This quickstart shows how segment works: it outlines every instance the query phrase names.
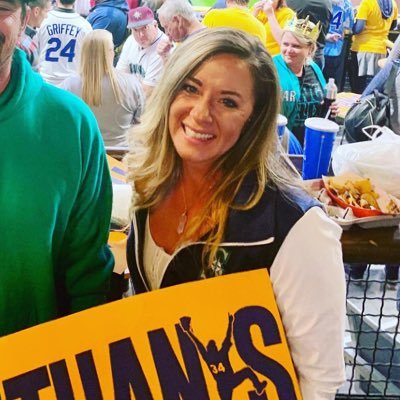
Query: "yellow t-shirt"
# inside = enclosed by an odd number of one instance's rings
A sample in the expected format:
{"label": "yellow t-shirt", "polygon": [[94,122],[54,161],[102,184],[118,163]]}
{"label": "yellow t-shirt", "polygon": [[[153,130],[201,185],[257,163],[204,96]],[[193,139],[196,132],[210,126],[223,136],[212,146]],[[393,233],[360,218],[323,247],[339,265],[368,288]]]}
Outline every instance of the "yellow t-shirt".
{"label": "yellow t-shirt", "polygon": [[[257,16],[257,19],[261,21],[264,24],[266,32],[266,47],[269,52],[272,56],[276,55],[280,53],[280,46],[273,36],[271,32],[270,26],[268,22],[268,18],[263,11],[260,11]],[[292,19],[295,15],[295,12],[291,8],[287,7],[282,7],[275,11],[275,15],[279,25],[283,28],[287,21]]]}
{"label": "yellow t-shirt", "polygon": [[263,24],[247,10],[238,8],[226,8],[224,9],[218,9],[210,10],[205,16],[202,22],[205,26],[210,28],[227,27],[239,29],[255,36],[259,38],[264,45],[266,42],[266,31]]}
{"label": "yellow t-shirt", "polygon": [[382,54],[386,54],[386,46],[385,42],[387,38],[392,22],[397,20],[398,13],[398,9],[396,1],[392,0],[393,4],[393,13],[391,17],[386,20],[382,18],[380,8],[377,0],[362,0],[357,12],[356,19],[365,20],[366,22],[364,30],[360,33],[353,36],[353,41],[351,49],[352,51],[361,52],[368,52]]}

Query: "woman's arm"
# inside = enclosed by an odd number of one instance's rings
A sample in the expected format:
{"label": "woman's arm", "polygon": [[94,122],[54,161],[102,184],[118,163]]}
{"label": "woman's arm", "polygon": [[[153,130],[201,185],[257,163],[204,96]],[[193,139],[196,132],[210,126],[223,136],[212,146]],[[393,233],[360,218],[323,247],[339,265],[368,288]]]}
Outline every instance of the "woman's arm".
{"label": "woman's arm", "polygon": [[[252,8],[252,12],[253,16],[258,17],[259,13],[263,10],[263,7],[265,3],[265,0],[260,0],[255,3]],[[264,24],[264,21],[260,21],[263,22]]]}
{"label": "woman's arm", "polygon": [[346,296],[344,270],[340,240],[341,228],[327,217],[319,207],[313,207],[293,226],[284,241],[274,261],[270,271],[272,286],[285,330],[292,357],[297,373],[303,398],[309,400],[334,399],[336,391],[343,383],[345,379],[344,356],[345,304]]}
{"label": "woman's arm", "polygon": [[263,9],[264,13],[267,15],[268,19],[268,23],[270,27],[271,31],[272,34],[277,43],[280,45],[281,41],[282,33],[283,31],[279,24],[279,23],[276,18],[275,11],[273,7],[273,4],[271,0],[269,0],[265,2]]}

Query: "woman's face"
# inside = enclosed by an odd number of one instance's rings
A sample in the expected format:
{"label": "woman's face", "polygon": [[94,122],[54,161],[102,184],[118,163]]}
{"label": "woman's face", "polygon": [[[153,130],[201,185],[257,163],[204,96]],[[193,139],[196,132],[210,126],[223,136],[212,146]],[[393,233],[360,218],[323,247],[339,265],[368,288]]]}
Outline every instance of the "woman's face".
{"label": "woman's face", "polygon": [[183,161],[183,165],[187,167],[191,166],[208,170],[216,160],[232,148],[239,138],[243,128],[253,111],[254,101],[253,79],[247,63],[235,56],[228,54],[222,54],[211,58],[202,64],[200,68],[191,76],[186,79],[170,107],[169,122],[169,130],[175,149]]}
{"label": "woman's face", "polygon": [[291,68],[297,68],[305,64],[306,59],[311,55],[311,50],[310,46],[300,43],[297,39],[292,33],[288,32],[284,32],[281,41],[281,53],[286,64]]}

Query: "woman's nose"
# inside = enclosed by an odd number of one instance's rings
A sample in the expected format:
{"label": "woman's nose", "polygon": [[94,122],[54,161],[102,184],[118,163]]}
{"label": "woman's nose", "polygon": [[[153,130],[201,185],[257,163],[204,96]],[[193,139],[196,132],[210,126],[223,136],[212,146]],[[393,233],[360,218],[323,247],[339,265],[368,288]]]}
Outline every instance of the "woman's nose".
{"label": "woman's nose", "polygon": [[209,101],[205,98],[200,98],[198,99],[197,99],[191,110],[191,114],[193,118],[199,122],[203,122],[209,123],[207,122],[212,122],[212,118]]}

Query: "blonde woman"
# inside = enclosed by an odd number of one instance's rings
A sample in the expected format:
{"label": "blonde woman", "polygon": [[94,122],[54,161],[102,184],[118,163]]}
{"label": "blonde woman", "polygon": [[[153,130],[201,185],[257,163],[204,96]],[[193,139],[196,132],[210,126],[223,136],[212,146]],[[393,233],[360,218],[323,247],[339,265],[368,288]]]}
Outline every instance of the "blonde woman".
{"label": "blonde woman", "polygon": [[114,51],[114,46],[111,33],[101,29],[90,32],[84,39],[80,53],[79,76],[75,75],[70,77],[64,81],[61,87],[79,96],[89,105],[96,117],[106,146],[127,146],[126,134],[128,129],[137,122],[144,108],[144,97],[141,85],[135,76],[118,71],[113,67]]}
{"label": "blonde woman", "polygon": [[[273,58],[278,74],[281,89],[282,113],[288,118],[288,123],[287,127],[291,130],[302,145],[304,144],[304,121],[310,117],[317,117],[322,116],[323,108],[324,93],[326,82],[321,70],[319,67],[312,59],[317,47],[317,40],[319,33],[319,27],[307,19],[298,19],[295,17],[286,24],[283,30],[280,47],[281,53]],[[331,114],[336,115],[338,111],[337,103],[331,104]]]}
{"label": "blonde woman", "polygon": [[341,229],[327,217],[314,200],[301,189],[299,181],[291,173],[285,158],[278,153],[276,126],[279,101],[279,90],[274,65],[263,44],[243,31],[220,28],[200,32],[183,42],[170,57],[162,78],[148,104],[140,125],[132,129],[131,135],[145,144],[141,149],[131,149],[127,159],[129,180],[134,190],[132,224],[127,253],[134,294],[196,280],[241,271],[262,268],[269,269],[275,297],[280,310],[304,399],[331,398],[344,379],[343,353],[342,349],[345,311],[345,287],[340,241]]}
{"label": "blonde woman", "polygon": [[267,41],[266,39],[266,47],[269,53],[273,56],[280,53],[280,44],[282,33],[282,29],[286,23],[294,17],[295,13],[291,8],[287,7],[285,0],[262,0],[255,3],[253,7],[253,15],[265,25]]}

